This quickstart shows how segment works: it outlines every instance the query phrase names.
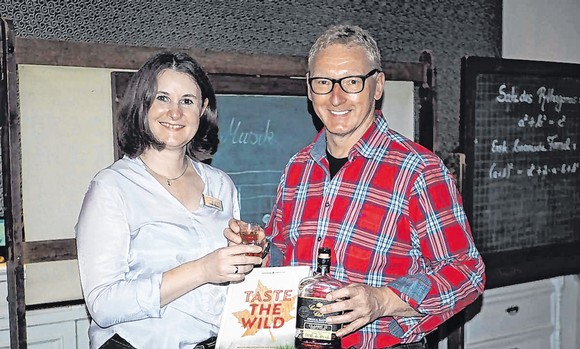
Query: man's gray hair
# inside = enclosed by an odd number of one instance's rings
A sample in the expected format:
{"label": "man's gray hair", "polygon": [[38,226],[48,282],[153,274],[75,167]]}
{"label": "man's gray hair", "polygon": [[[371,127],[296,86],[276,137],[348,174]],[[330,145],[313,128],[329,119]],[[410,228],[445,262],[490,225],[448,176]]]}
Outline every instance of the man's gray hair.
{"label": "man's gray hair", "polygon": [[380,51],[376,42],[372,36],[366,31],[358,26],[352,25],[342,24],[332,26],[320,35],[311,48],[309,53],[308,62],[309,69],[311,69],[311,65],[314,58],[320,51],[328,46],[335,44],[340,44],[348,46],[359,46],[364,49],[373,69],[381,69],[381,58]]}

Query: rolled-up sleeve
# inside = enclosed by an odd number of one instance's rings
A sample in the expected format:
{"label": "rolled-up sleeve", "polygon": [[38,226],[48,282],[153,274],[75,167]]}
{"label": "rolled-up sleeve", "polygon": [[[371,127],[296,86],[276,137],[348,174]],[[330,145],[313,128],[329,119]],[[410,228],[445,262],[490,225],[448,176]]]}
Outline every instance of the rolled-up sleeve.
{"label": "rolled-up sleeve", "polygon": [[130,280],[126,278],[129,268],[128,258],[131,232],[125,214],[123,198],[115,188],[98,181],[92,181],[85,195],[77,224],[75,228],[79,267],[82,287],[87,307],[93,320],[101,327],[107,327],[121,322],[161,316],[160,299],[160,287],[162,274],[141,275],[139,278]]}
{"label": "rolled-up sleeve", "polygon": [[[434,316],[415,321],[401,317],[395,317],[404,332],[428,330],[436,326],[471,303],[483,292],[486,280],[484,263],[475,245],[465,213],[462,206],[462,201],[453,178],[442,164],[427,166],[415,184],[409,211],[414,231],[425,263],[423,272],[403,277],[392,282],[388,286],[403,300],[420,313]],[[418,324],[419,328],[412,328]]]}

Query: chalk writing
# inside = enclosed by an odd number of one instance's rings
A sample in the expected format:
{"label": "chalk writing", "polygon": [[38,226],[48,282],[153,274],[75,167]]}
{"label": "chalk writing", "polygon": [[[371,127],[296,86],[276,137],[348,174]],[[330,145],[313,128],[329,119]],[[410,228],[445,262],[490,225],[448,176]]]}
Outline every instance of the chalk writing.
{"label": "chalk writing", "polygon": [[540,114],[536,117],[531,117],[525,113],[523,118],[519,119],[517,125],[522,128],[526,127],[535,128],[540,128],[545,126],[545,124],[550,125],[555,125],[560,128],[565,127],[566,117],[565,115],[561,115],[557,120],[550,119],[544,114]]}
{"label": "chalk writing", "polygon": [[547,119],[547,116],[543,114],[539,114],[537,118],[531,117],[527,115],[529,114],[524,114],[524,116],[522,119],[518,120],[518,127],[527,127],[525,126],[536,128],[543,127],[544,123]]}
{"label": "chalk writing", "polygon": [[555,165],[538,165],[533,163],[528,167],[527,174],[529,176],[539,175],[544,176],[552,174],[554,175],[561,174],[574,174],[578,172],[579,162],[568,164],[564,164],[553,166]]}
{"label": "chalk writing", "polygon": [[504,179],[508,179],[514,176],[525,174],[527,177],[542,176],[575,174],[579,172],[580,163],[578,162],[556,164],[558,165],[550,164],[541,164],[531,163],[524,169],[516,168],[513,162],[509,162],[503,165],[493,162],[489,168],[488,177],[493,180]]}
{"label": "chalk writing", "polygon": [[512,152],[515,153],[532,153],[552,151],[577,151],[577,143],[573,142],[568,136],[564,141],[559,140],[559,135],[555,134],[546,137],[546,143],[542,142],[534,143],[523,143],[519,138],[515,139],[509,147],[507,140],[500,141],[496,139],[492,141],[490,149],[491,153],[499,153],[499,154]]}
{"label": "chalk writing", "polygon": [[513,153],[514,152],[543,152],[547,151],[543,143],[531,144],[521,143],[520,139],[515,139],[512,148]]}
{"label": "chalk writing", "polygon": [[270,120],[267,121],[263,130],[248,130],[243,128],[243,122],[232,118],[232,119],[229,125],[228,132],[224,137],[223,141],[233,144],[251,145],[264,146],[273,144],[275,135],[273,131],[270,128]]}
{"label": "chalk writing", "polygon": [[492,142],[491,151],[493,153],[507,153],[508,151],[507,141],[504,140],[500,145],[499,141],[496,139],[495,138]]}
{"label": "chalk writing", "polygon": [[[541,111],[545,111],[546,104],[554,104],[554,110],[559,113],[561,110],[563,104],[577,104],[580,99],[576,96],[566,96],[554,93],[556,89],[542,86],[536,90],[537,101],[540,105]],[[522,103],[533,104],[533,96],[524,90],[519,94],[516,86],[513,86],[506,92],[508,86],[504,83],[499,86],[498,91],[498,95],[496,98],[497,102],[502,103]]]}
{"label": "chalk writing", "polygon": [[538,102],[541,106],[541,110],[544,111],[545,109],[545,103],[549,104],[551,103],[555,104],[554,109],[558,114],[561,110],[563,104],[578,104],[578,97],[572,97],[560,95],[554,93],[554,88],[547,88],[543,86],[537,90]]}
{"label": "chalk writing", "polygon": [[491,166],[489,172],[489,178],[494,179],[507,179],[511,177],[512,171],[514,167],[513,163],[507,163],[505,167],[498,167],[498,165],[494,162]]}
{"label": "chalk writing", "polygon": [[524,103],[531,104],[533,101],[533,96],[524,90],[520,95],[516,91],[516,87],[512,86],[510,91],[506,93],[506,84],[501,84],[498,91],[499,95],[495,99],[500,103]]}
{"label": "chalk writing", "polygon": [[557,141],[558,137],[558,135],[554,135],[552,136],[548,136],[547,139],[550,151],[554,150],[565,151],[569,151],[576,150],[576,143],[572,143],[570,137],[566,138],[563,142],[561,141]]}
{"label": "chalk writing", "polygon": [[565,115],[561,115],[563,116],[557,121],[557,125],[560,127],[564,127],[565,121],[566,121],[566,117]]}

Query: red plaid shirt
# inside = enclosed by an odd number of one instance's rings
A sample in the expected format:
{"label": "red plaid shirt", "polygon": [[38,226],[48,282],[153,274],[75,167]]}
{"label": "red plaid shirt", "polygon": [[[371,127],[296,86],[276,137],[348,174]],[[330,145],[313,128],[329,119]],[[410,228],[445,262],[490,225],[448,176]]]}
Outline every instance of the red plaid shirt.
{"label": "red plaid shirt", "polygon": [[381,114],[377,112],[375,122],[349,153],[347,162],[331,180],[326,155],[326,140],[324,131],[309,145],[296,154],[289,162],[282,176],[271,218],[266,228],[266,233],[281,252],[283,265],[314,265],[318,248],[322,246],[330,247],[333,253],[331,275],[348,283],[363,283],[376,287],[387,286],[424,317],[383,317],[342,338],[342,347],[377,348],[417,341],[473,301],[483,292],[485,281],[484,264],[474,244],[471,233],[453,177],[435,154],[391,130]]}

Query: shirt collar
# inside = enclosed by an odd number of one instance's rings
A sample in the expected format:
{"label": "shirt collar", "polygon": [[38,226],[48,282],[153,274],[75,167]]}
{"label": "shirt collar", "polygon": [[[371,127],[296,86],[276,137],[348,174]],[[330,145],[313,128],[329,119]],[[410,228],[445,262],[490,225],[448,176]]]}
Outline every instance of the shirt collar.
{"label": "shirt collar", "polygon": [[[384,153],[384,148],[385,146],[383,137],[376,137],[380,134],[387,134],[389,130],[388,122],[387,121],[380,110],[375,110],[375,119],[373,123],[357,143],[353,147],[349,152],[348,159],[352,159],[356,153],[358,153],[367,158],[372,158],[380,151],[380,153]],[[326,157],[326,133],[324,127],[315,140],[310,152],[312,158],[316,161],[320,161],[321,159]]]}

